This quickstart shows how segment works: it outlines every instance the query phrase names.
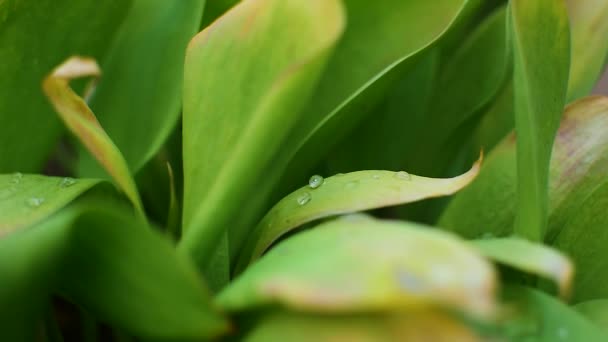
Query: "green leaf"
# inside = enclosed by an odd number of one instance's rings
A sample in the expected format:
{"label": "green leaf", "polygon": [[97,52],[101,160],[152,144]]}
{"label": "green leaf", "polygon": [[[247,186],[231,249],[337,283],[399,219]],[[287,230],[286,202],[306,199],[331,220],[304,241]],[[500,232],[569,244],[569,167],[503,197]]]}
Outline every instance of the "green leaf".
{"label": "green leaf", "polygon": [[[344,22],[341,4],[339,0],[296,0],[292,1],[274,0],[250,0],[238,4],[191,41],[186,55],[184,93],[184,235],[180,248],[191,255],[204,268],[226,229],[235,218],[234,213],[243,208],[242,202],[235,198],[255,200],[257,192],[268,191],[259,188],[260,180],[267,177],[265,173],[272,167],[272,157],[290,140],[289,131],[297,122],[300,117],[298,113],[311,93],[333,45],[341,34]],[[248,226],[233,226],[241,240]]]}
{"label": "green leaf", "polygon": [[420,1],[412,0],[394,0],[378,2],[371,6],[364,0],[353,0],[346,3],[348,18],[348,27],[313,97],[305,111],[305,116],[292,137],[295,149],[286,149],[283,157],[289,164],[280,188],[279,198],[295,188],[295,184],[301,182],[315,165],[326,156],[327,151],[354,129],[367,114],[371,115],[373,109],[394,85],[396,81],[404,77],[415,66],[416,56],[434,45],[447,31],[464,11],[467,1],[463,0]]}
{"label": "green leaf", "polygon": [[574,306],[574,310],[575,309],[589,320],[594,323],[605,332],[608,332],[608,299],[597,299],[580,303]]}
{"label": "green leaf", "polygon": [[608,223],[608,216],[606,210],[608,203],[608,183],[604,180],[601,184],[596,183],[596,188],[584,199],[579,204],[576,211],[569,219],[554,241],[555,246],[570,256],[576,266],[577,274],[574,284],[574,301],[577,302],[608,297],[608,280],[606,276],[608,269],[608,255],[606,251],[606,243],[608,243],[608,235],[605,228]]}
{"label": "green leaf", "polygon": [[551,279],[557,284],[560,293],[562,297],[569,297],[574,270],[573,265],[567,257],[555,250],[540,244],[536,244],[524,239],[513,237],[509,238],[493,238],[471,241],[472,245],[485,256],[499,263],[524,271]]}
{"label": "green leaf", "polygon": [[[98,203],[90,206],[73,207],[30,229],[11,235],[0,241],[0,277],[4,280],[0,293],[0,304],[12,303],[16,306],[29,304],[33,312],[42,308],[40,301],[52,293],[60,294],[82,306],[101,320],[140,337],[172,339],[181,338],[204,338],[216,335],[226,329],[226,322],[212,309],[208,295],[194,267],[188,260],[177,255],[168,239],[151,230],[127,210],[111,210]],[[23,324],[33,330],[36,320],[31,320]],[[17,329],[0,332],[3,338]],[[18,322],[22,317],[13,317],[9,322]],[[20,291],[22,285],[29,291]]]}
{"label": "green leaf", "polygon": [[[569,218],[578,212],[582,202],[597,186],[605,180],[605,171],[608,166],[608,137],[605,133],[608,129],[608,98],[595,96],[586,98],[571,104],[567,107],[553,147],[549,181],[549,223],[545,240],[551,242],[562,229]],[[503,140],[489,155],[475,181],[456,195],[440,219],[439,226],[455,231],[468,238],[476,238],[488,233],[498,236],[510,236],[513,232],[516,197],[516,172],[515,137],[513,133]]]}
{"label": "green leaf", "polygon": [[216,297],[218,305],[228,311],[240,311],[274,303],[300,311],[346,312],[350,313],[408,309],[445,306],[475,315],[487,315],[492,312],[494,303],[495,275],[492,267],[471,248],[449,233],[410,223],[395,221],[379,221],[363,215],[356,215],[341,218],[296,235],[279,244],[237,278]]}
{"label": "green leaf", "polygon": [[2,0],[0,4],[0,73],[0,161],[0,173],[16,172],[35,172],[41,170],[44,163],[48,158],[62,132],[62,127],[41,92],[39,84],[48,71],[69,56],[75,54],[86,54],[102,60],[109,42],[122,21],[131,4],[132,0],[112,0],[100,2],[95,0],[39,0],[35,1],[15,0]]}
{"label": "green leaf", "polygon": [[546,0],[510,0],[510,26],[514,52],[514,72],[515,126],[517,134],[517,215],[514,229],[517,234],[534,241],[541,241],[546,233],[547,220],[549,164],[551,157],[551,149],[565,103],[570,63],[570,36],[567,12],[564,1]]}
{"label": "green leaf", "polygon": [[450,316],[441,312],[419,311],[402,314],[383,314],[349,315],[342,316],[334,315],[317,315],[289,312],[276,311],[266,315],[262,319],[245,338],[244,341],[257,342],[288,340],[294,342],[302,342],[315,341],[322,342],[345,341],[361,341],[370,342],[374,341],[445,342],[453,341],[466,342],[482,341],[469,327]]}
{"label": "green leaf", "polygon": [[[133,173],[137,173],[141,168],[160,148],[176,124],[180,115],[182,95],[181,91],[183,80],[183,64],[187,43],[198,30],[203,12],[205,0],[185,0],[175,1],[153,0],[136,0],[112,45],[106,60],[102,65],[103,75],[89,103],[107,133],[121,151]],[[85,152],[80,159],[79,171],[81,175],[100,177],[106,175],[94,159]]]}
{"label": "green leaf", "polygon": [[0,175],[0,222],[0,239],[5,235],[36,223],[48,217],[100,182],[94,179],[81,179],[50,177],[39,175],[34,175],[15,173],[16,174]]}
{"label": "green leaf", "polygon": [[475,120],[480,111],[492,101],[502,87],[511,69],[511,62],[506,29],[506,7],[500,7],[480,24],[448,61],[443,60],[430,105],[421,126],[408,128],[408,133],[414,136],[411,146],[425,146],[425,149],[413,149],[407,156],[407,166],[418,172],[436,177],[445,176],[449,166],[465,138],[469,136],[471,129],[461,129],[471,120]]}
{"label": "green leaf", "polygon": [[566,0],[570,20],[572,43],[570,78],[568,88],[568,99],[573,100],[583,96],[588,95],[601,75],[608,53],[608,3],[601,0]]}
{"label": "green leaf", "polygon": [[275,241],[297,227],[320,218],[412,202],[428,198],[451,195],[466,186],[477,176],[481,163],[481,158],[467,173],[450,179],[435,179],[411,175],[403,171],[398,172],[375,170],[361,171],[344,174],[340,174],[324,179],[317,177],[320,181],[314,184],[312,179],[309,185],[301,188],[282,199],[270,210],[251,234],[240,256],[240,266],[236,271],[241,271],[246,265],[255,260]]}
{"label": "green leaf", "polygon": [[73,134],[77,136],[82,143],[105,169],[133,204],[142,217],[145,216],[137,188],[124,158],[120,151],[105,132],[91,110],[82,98],[71,89],[69,83],[72,79],[90,76],[98,76],[100,71],[96,62],[92,59],[79,57],[71,57],[52,71],[44,80],[43,89],[46,95],[60,117]]}
{"label": "green leaf", "polygon": [[506,303],[511,306],[514,316],[507,323],[509,333],[510,341],[534,341],[553,342],[557,341],[588,342],[599,342],[608,340],[608,336],[577,312],[563,303],[541,292],[529,288],[514,286],[509,286],[505,292]]}

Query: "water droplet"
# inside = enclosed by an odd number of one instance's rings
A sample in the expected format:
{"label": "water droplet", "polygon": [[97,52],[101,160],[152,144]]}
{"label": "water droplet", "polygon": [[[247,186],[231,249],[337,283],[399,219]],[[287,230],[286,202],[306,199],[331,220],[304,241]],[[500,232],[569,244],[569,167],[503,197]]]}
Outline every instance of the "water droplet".
{"label": "water droplet", "polygon": [[345,176],[344,175],[344,173],[339,173],[334,176],[339,177]]}
{"label": "water droplet", "polygon": [[351,190],[355,189],[358,185],[358,181],[354,180],[356,181],[350,181],[346,183],[344,187],[345,187],[346,190]]}
{"label": "water droplet", "polygon": [[489,232],[487,232],[483,233],[480,237],[482,239],[490,239],[495,238],[495,235],[493,233]]}
{"label": "water droplet", "polygon": [[403,180],[407,180],[407,181],[411,180],[411,175],[408,173],[404,171],[400,171],[395,174],[396,179],[397,178]]}
{"label": "water droplet", "polygon": [[44,198],[38,197],[32,197],[28,199],[27,198],[26,203],[29,207],[36,208],[43,204],[44,202]]}
{"label": "water droplet", "polygon": [[310,193],[306,192],[305,192],[300,195],[299,195],[297,199],[297,203],[300,205],[304,205],[311,201],[311,197],[312,198]]}
{"label": "water droplet", "polygon": [[396,273],[397,282],[402,290],[409,293],[419,293],[425,291],[425,287],[423,282],[416,276],[407,271],[403,270],[398,270]]}
{"label": "water droplet", "polygon": [[324,179],[322,176],[318,175],[313,175],[309,180],[309,184],[310,188],[314,189],[318,188],[322,185],[324,184]]}
{"label": "water droplet", "polygon": [[13,184],[19,184],[22,178],[23,178],[23,174],[19,172],[18,172],[14,174],[10,182]]}
{"label": "water droplet", "polygon": [[563,327],[561,327],[557,330],[557,334],[560,339],[567,339],[569,337],[569,333],[567,329]]}
{"label": "water droplet", "polygon": [[65,188],[69,187],[73,185],[77,182],[75,179],[68,177],[66,177],[62,179],[59,185],[61,188]]}
{"label": "water droplet", "polygon": [[380,175],[378,174],[374,174],[372,177],[373,179],[378,180],[380,179]]}

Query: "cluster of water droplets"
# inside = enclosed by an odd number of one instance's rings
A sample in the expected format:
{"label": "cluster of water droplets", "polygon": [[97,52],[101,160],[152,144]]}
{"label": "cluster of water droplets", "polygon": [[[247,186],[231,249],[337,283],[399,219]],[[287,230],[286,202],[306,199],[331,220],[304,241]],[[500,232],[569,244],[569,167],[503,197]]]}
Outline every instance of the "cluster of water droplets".
{"label": "cluster of water droplets", "polygon": [[[312,175],[314,176],[310,177],[308,185],[310,189],[316,189],[320,187],[325,183],[325,179],[322,176],[318,175]],[[297,203],[302,206],[303,205],[305,205],[311,201],[312,197],[311,193],[307,191],[299,195],[296,199]]]}

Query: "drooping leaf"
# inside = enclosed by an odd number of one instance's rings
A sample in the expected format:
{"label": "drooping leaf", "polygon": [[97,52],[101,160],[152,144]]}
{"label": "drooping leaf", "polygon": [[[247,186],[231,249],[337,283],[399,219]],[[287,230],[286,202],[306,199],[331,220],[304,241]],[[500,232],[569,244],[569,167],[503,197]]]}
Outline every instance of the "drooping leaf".
{"label": "drooping leaf", "polygon": [[513,308],[513,317],[506,322],[505,337],[512,341],[537,341],[548,342],[563,341],[580,342],[584,341],[595,342],[607,341],[608,336],[579,313],[558,300],[539,291],[524,287],[512,286],[506,288],[505,295],[506,302]]}
{"label": "drooping leaf", "polygon": [[418,311],[402,314],[377,314],[340,316],[336,315],[316,315],[277,311],[265,316],[243,340],[250,342],[260,342],[286,340],[296,342],[315,341],[322,342],[345,341],[370,342],[383,341],[434,342],[464,342],[483,341],[480,337],[467,326],[445,313],[425,311]]}
{"label": "drooping leaf", "polygon": [[344,174],[339,174],[326,179],[318,178],[317,184],[313,184],[303,187],[287,196],[277,203],[262,220],[251,234],[240,256],[240,267],[239,271],[252,261],[258,258],[269,246],[283,235],[303,224],[325,217],[378,208],[417,201],[427,198],[446,196],[454,193],[466,186],[477,176],[481,163],[481,158],[467,173],[450,179],[434,179],[409,174],[403,171],[398,172],[375,170],[361,171]]}
{"label": "drooping leaf", "polygon": [[[344,22],[341,4],[338,0],[250,0],[239,3],[192,40],[186,54],[184,93],[184,237],[180,246],[182,250],[192,255],[200,266],[205,267],[226,229],[235,218],[234,213],[244,207],[235,198],[252,200],[247,207],[254,206],[260,181],[266,177],[265,172],[272,167],[271,159],[290,138],[289,130],[294,127],[300,117],[298,113],[310,94],[334,44],[341,34]],[[242,237],[247,226],[233,226]]]}
{"label": "drooping leaf", "polygon": [[12,232],[39,222],[62,208],[80,195],[97,185],[100,181],[93,179],[79,179],[52,177],[15,173],[16,174],[0,175],[0,238]]}
{"label": "drooping leaf", "polygon": [[571,291],[571,284],[573,277],[574,269],[572,264],[568,258],[554,249],[545,246],[541,244],[536,244],[524,239],[513,237],[507,238],[490,238],[472,241],[473,246],[485,256],[499,263],[507,265],[523,271],[542,276],[553,280],[557,285],[561,296],[568,297]]}
{"label": "drooping leaf", "polygon": [[487,315],[492,312],[494,303],[495,275],[492,267],[471,248],[450,234],[423,226],[397,221],[381,221],[362,215],[354,215],[335,220],[294,236],[280,243],[238,277],[216,297],[218,305],[228,311],[237,311],[255,308],[265,304],[278,303],[284,306],[301,311],[346,312],[351,313],[446,306],[475,315]]}
{"label": "drooping leaf", "polygon": [[[106,60],[102,65],[103,75],[89,103],[107,133],[121,151],[131,171],[135,174],[159,149],[177,123],[180,113],[182,97],[183,65],[187,43],[198,30],[203,12],[205,0],[185,0],[175,1],[153,0],[135,0],[134,4],[112,45]],[[79,171],[81,175],[100,177],[106,175],[93,157],[84,152],[79,161]]]}
{"label": "drooping leaf", "polygon": [[[608,129],[608,98],[596,96],[586,98],[570,104],[566,109],[553,149],[549,181],[549,221],[546,239],[550,243],[562,229],[567,220],[578,211],[582,202],[596,186],[605,180],[605,171],[608,166],[608,137],[605,133]],[[498,237],[511,235],[513,231],[516,197],[516,172],[515,135],[509,135],[490,154],[475,181],[456,195],[442,216],[439,222],[439,226],[455,231],[468,238],[476,238],[488,233]]]}
{"label": "drooping leaf", "polygon": [[120,151],[104,131],[91,110],[82,98],[75,93],[68,83],[73,79],[90,76],[97,77],[101,73],[97,64],[93,59],[78,57],[71,57],[57,67],[44,79],[43,90],[58,114],[69,130],[76,136],[108,173],[133,204],[143,217],[143,209],[137,189],[126,162]]}
{"label": "drooping leaf", "polygon": [[72,1],[68,0],[39,0],[35,1],[13,0],[0,1],[0,79],[0,173],[19,172],[38,172],[48,158],[63,129],[40,90],[40,83],[48,71],[71,55],[85,54],[102,60],[106,49],[130,6],[133,0],[112,0],[100,2],[95,0]]}
{"label": "drooping leaf", "polygon": [[[204,338],[216,335],[226,329],[226,323],[212,308],[208,295],[194,267],[188,260],[177,255],[169,241],[147,227],[127,210],[109,209],[97,204],[89,206],[73,207],[30,229],[13,234],[0,241],[0,276],[3,284],[0,288],[0,302],[3,308],[23,306],[32,313],[43,309],[44,300],[52,293],[64,295],[100,319],[140,337],[168,339],[191,338]],[[1,329],[0,336],[3,340],[9,336],[19,334],[19,327],[34,330],[36,320],[19,321],[24,317],[14,316],[1,324],[7,324],[9,330]],[[11,322],[17,322],[15,329],[10,327]]]}
{"label": "drooping leaf", "polygon": [[514,101],[515,127],[517,134],[517,215],[514,229],[517,234],[534,241],[541,241],[546,233],[548,206],[548,189],[549,167],[553,142],[565,104],[570,65],[570,36],[567,12],[564,1],[546,0],[529,1],[525,0],[510,0],[510,25],[514,54]]}
{"label": "drooping leaf", "polygon": [[608,12],[608,3],[601,0],[566,0],[570,21],[572,42],[571,67],[569,84],[568,89],[568,99],[573,100],[589,94],[602,72],[608,53]]}
{"label": "drooping leaf", "polygon": [[608,299],[597,299],[580,303],[574,306],[574,310],[575,309],[589,320],[594,323],[605,332],[608,333]]}

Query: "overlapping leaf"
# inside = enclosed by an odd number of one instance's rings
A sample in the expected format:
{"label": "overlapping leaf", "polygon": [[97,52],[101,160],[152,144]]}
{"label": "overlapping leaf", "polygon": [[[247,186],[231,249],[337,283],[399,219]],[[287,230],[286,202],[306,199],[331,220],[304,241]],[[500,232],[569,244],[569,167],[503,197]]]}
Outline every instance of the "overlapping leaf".
{"label": "overlapping leaf", "polygon": [[558,288],[560,296],[567,298],[570,294],[574,270],[573,265],[569,259],[564,255],[555,250],[540,244],[536,244],[521,238],[512,237],[510,238],[489,238],[472,241],[472,244],[485,256],[499,263],[507,265],[523,271],[549,278],[555,282]]}
{"label": "overlapping leaf", "polygon": [[[299,120],[299,112],[311,93],[335,42],[340,36],[344,23],[341,1],[335,0],[296,0],[292,1],[272,0],[251,0],[241,2],[193,39],[188,48],[185,67],[184,100],[184,238],[180,247],[193,256],[200,265],[207,264],[226,228],[232,226],[241,239],[247,227],[234,224],[234,219],[247,217],[252,209],[259,209],[258,197],[269,189],[259,189],[259,184],[267,179],[266,173],[272,166],[272,157],[291,139],[289,132]],[[242,206],[242,200],[248,200],[248,206]]]}
{"label": "overlapping leaf", "polygon": [[592,322],[593,322],[605,332],[608,333],[608,299],[597,299],[580,303],[574,306],[574,310],[575,309]]}
{"label": "overlapping leaf", "polygon": [[228,311],[239,311],[275,303],[294,309],[315,312],[363,312],[423,308],[438,306],[445,306],[483,317],[492,313],[494,306],[495,275],[492,267],[471,248],[451,234],[405,222],[376,220],[362,215],[355,215],[335,220],[294,236],[280,243],[238,277],[217,296],[217,304]]}
{"label": "overlapping leaf", "polygon": [[422,200],[422,199],[450,195],[468,185],[476,176],[481,165],[481,158],[468,172],[455,178],[445,179],[435,179],[411,175],[403,171],[398,172],[374,170],[362,171],[336,175],[327,179],[317,178],[319,184],[306,186],[285,197],[272,208],[252,233],[240,257],[241,270],[250,262],[256,259],[275,241],[283,235],[307,222],[334,215],[350,213]]}
{"label": "overlapping leaf", "polygon": [[0,72],[0,165],[0,173],[17,172],[35,172],[40,171],[63,130],[59,122],[41,92],[39,84],[49,70],[72,54],[86,54],[102,59],[109,44],[131,5],[132,0],[112,0],[100,2],[93,0],[72,1],[68,0],[39,0],[35,1],[15,0],[5,0],[0,2]]}
{"label": "overlapping leaf", "polygon": [[[582,202],[596,186],[604,180],[607,163],[608,138],[605,133],[608,128],[608,97],[590,97],[577,101],[567,107],[553,149],[549,182],[549,222],[546,240],[551,241],[562,230],[566,220],[578,211]],[[475,181],[456,196],[442,216],[439,225],[470,238],[480,237],[489,232],[495,236],[509,236],[513,231],[516,198],[515,191],[516,164],[514,135],[511,135],[492,151]]]}
{"label": "overlapping leaf", "polygon": [[9,233],[36,223],[46,218],[62,208],[73,200],[99,183],[99,180],[91,179],[80,179],[53,177],[16,173],[7,175],[0,175],[0,238]]}
{"label": "overlapping leaf", "polygon": [[[102,65],[103,75],[89,103],[107,133],[121,151],[130,169],[135,173],[156,153],[177,123],[180,113],[182,96],[181,91],[183,80],[183,63],[187,43],[198,30],[203,12],[205,0],[185,0],[175,1],[153,0],[135,0],[134,4],[112,45],[106,60]],[[89,154],[83,153],[79,161],[79,171],[80,175],[100,177],[104,175],[103,170]]]}
{"label": "overlapping leaf", "polygon": [[514,232],[533,241],[541,241],[546,233],[548,206],[548,190],[549,166],[553,142],[565,104],[570,65],[570,36],[567,12],[564,2],[551,0],[528,1],[524,0],[511,0],[510,5],[510,32],[513,40],[514,60],[514,101],[515,126],[517,134],[517,212]]}
{"label": "overlapping leaf", "polygon": [[265,316],[243,340],[253,342],[258,342],[285,340],[296,342],[315,341],[321,342],[344,341],[373,342],[378,341],[441,342],[450,342],[454,341],[465,342],[482,341],[481,337],[464,324],[445,313],[418,311],[407,314],[377,314],[340,316],[324,315],[311,315],[277,311]]}
{"label": "overlapping leaf", "polygon": [[93,59],[78,57],[71,57],[52,71],[44,80],[43,85],[44,92],[65,124],[71,132],[77,136],[82,143],[109,174],[133,204],[139,213],[144,216],[142,204],[137,189],[126,162],[120,151],[105,132],[84,100],[71,89],[69,83],[72,79],[90,76],[97,77],[101,73],[97,64]]}
{"label": "overlapping leaf", "polygon": [[[36,317],[45,309],[46,300],[51,293],[60,293],[85,308],[101,320],[141,337],[168,339],[187,338],[207,338],[226,330],[226,322],[212,309],[208,296],[193,265],[187,260],[176,255],[171,243],[130,215],[129,211],[104,209],[98,203],[92,206],[74,207],[30,229],[11,235],[0,241],[0,276],[2,283],[0,290],[0,299],[2,319],[0,337],[6,341],[32,340],[29,336],[35,332]],[[15,308],[19,314],[4,316],[9,313],[8,307]]]}

